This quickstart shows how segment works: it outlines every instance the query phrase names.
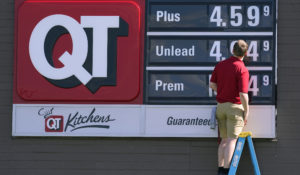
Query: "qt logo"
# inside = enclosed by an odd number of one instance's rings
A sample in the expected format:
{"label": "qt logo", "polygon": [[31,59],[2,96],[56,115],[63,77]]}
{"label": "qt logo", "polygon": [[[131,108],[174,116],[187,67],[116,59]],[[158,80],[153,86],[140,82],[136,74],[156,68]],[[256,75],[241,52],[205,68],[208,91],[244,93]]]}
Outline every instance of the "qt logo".
{"label": "qt logo", "polygon": [[[116,85],[117,55],[117,36],[128,36],[128,24],[118,16],[80,16],[80,23],[71,17],[66,15],[56,14],[44,18],[36,25],[31,34],[29,44],[29,53],[31,61],[37,71],[49,81],[56,86],[64,88],[72,88],[82,84],[86,86],[93,94],[102,86],[107,85],[112,86]],[[64,66],[60,68],[55,68],[53,61],[53,49],[57,40],[64,34],[70,34],[73,46],[72,53],[65,51],[58,59]]]}
{"label": "qt logo", "polygon": [[64,123],[63,120],[63,116],[48,116],[50,117],[46,118],[45,123],[45,131],[48,132],[63,132],[63,127]]}

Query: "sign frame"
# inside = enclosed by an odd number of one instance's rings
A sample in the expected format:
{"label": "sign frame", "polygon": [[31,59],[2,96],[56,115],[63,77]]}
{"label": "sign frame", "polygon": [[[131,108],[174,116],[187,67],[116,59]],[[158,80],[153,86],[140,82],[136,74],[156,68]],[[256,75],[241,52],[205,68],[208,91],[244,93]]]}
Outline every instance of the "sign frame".
{"label": "sign frame", "polygon": [[[195,73],[199,73],[203,72],[208,73],[213,70],[215,63],[204,63],[200,61],[198,64],[190,63],[161,63],[150,64],[150,38],[171,39],[193,38],[194,39],[225,39],[230,37],[235,39],[237,36],[234,31],[221,29],[210,31],[197,31],[197,29],[192,29],[182,32],[182,28],[176,28],[173,30],[164,29],[162,26],[159,31],[155,31],[155,28],[148,30],[149,20],[148,16],[150,12],[150,3],[159,4],[171,4],[173,5],[185,3],[189,5],[198,4],[220,4],[221,0],[208,1],[210,0],[193,0],[187,2],[183,0],[113,0],[109,2],[119,3],[132,2],[140,8],[138,20],[140,32],[137,36],[139,36],[139,46],[138,53],[139,59],[137,64],[138,71],[136,87],[138,87],[138,93],[124,99],[117,98],[109,99],[85,98],[86,99],[50,99],[41,98],[37,99],[23,98],[18,95],[18,81],[25,81],[24,77],[18,80],[16,71],[19,71],[17,66],[18,60],[18,49],[16,45],[20,44],[18,37],[19,28],[17,19],[19,10],[23,2],[40,3],[84,3],[107,2],[107,0],[97,0],[85,2],[78,0],[53,1],[27,0],[16,0],[15,3],[15,65],[13,93],[13,110],[12,133],[14,137],[129,137],[176,137],[199,138],[217,138],[217,129],[210,129],[210,120],[212,109],[216,104],[213,92],[209,102],[200,99],[192,100],[181,98],[162,98],[158,96],[156,101],[149,100],[149,78],[151,72],[174,73],[182,74],[182,72]],[[276,138],[276,113],[277,59],[277,0],[263,0],[263,2],[268,2],[273,4],[273,31],[272,35],[273,39],[273,61],[271,69],[269,65],[263,65],[253,64],[248,66],[250,71],[264,72],[270,72],[274,76],[271,81],[272,86],[271,104],[268,100],[266,103],[260,101],[250,104],[250,115],[248,124],[244,129],[244,131],[252,130],[254,138]],[[258,2],[258,0],[233,0],[234,4],[250,2]],[[254,38],[248,31],[244,33],[245,38]],[[44,114],[40,109],[45,109]],[[262,35],[257,38],[263,38]],[[23,93],[29,93],[27,90]],[[209,77],[205,78],[209,81]]]}

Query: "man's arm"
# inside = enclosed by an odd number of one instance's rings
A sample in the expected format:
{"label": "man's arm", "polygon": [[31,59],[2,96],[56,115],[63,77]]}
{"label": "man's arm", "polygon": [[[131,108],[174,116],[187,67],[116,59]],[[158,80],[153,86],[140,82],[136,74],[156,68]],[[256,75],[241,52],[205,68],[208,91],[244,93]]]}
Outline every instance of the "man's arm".
{"label": "man's arm", "polygon": [[212,88],[216,93],[217,91],[217,84],[213,82],[210,82],[209,87]]}
{"label": "man's arm", "polygon": [[240,92],[239,94],[241,102],[243,106],[244,110],[244,123],[246,126],[249,114],[249,107],[248,100],[249,102],[248,98],[248,94],[246,93],[244,93]]}

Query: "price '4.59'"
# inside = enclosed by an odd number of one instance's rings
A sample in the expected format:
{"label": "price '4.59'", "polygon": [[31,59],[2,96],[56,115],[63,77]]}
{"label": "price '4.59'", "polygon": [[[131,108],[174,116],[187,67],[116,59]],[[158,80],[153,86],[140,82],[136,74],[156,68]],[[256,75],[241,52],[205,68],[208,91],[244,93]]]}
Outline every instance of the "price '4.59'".
{"label": "price '4.59'", "polygon": [[[262,6],[262,9],[258,6],[255,5],[246,7],[241,5],[233,5],[229,7],[229,14],[227,14],[227,10],[227,6],[223,6],[217,5],[219,6],[213,6],[212,5],[213,9],[210,15],[210,23],[214,23],[217,27],[226,27],[230,24],[231,27],[240,27],[245,23],[247,26],[252,27],[258,27],[261,21],[261,14],[265,17],[271,16],[270,15],[270,7],[271,6],[267,5]],[[229,22],[227,19],[229,15]],[[226,9],[226,10],[222,10],[222,9]]]}

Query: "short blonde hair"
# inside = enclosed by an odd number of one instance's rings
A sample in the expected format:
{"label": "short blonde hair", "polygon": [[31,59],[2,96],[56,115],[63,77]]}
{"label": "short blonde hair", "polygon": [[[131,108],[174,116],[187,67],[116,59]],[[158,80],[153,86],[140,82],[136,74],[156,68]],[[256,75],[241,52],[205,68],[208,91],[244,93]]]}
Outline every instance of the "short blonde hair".
{"label": "short blonde hair", "polygon": [[245,56],[245,55],[247,52],[248,48],[248,44],[243,40],[238,40],[234,45],[233,50],[233,54],[236,56],[241,57]]}

